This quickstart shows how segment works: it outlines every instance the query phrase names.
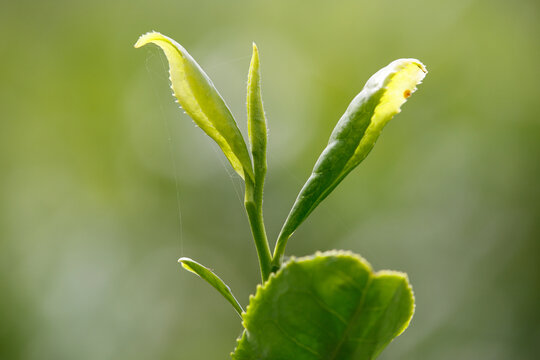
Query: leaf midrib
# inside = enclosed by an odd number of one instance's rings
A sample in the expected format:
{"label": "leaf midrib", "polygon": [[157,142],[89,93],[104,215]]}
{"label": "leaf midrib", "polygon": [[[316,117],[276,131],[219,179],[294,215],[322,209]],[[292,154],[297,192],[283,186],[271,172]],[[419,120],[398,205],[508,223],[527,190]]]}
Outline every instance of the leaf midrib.
{"label": "leaf midrib", "polygon": [[373,277],[370,273],[370,275],[363,290],[362,296],[359,303],[344,332],[340,341],[328,359],[329,360],[335,360],[347,338],[351,330],[353,325],[362,312],[363,306],[365,301],[366,295],[373,279]]}

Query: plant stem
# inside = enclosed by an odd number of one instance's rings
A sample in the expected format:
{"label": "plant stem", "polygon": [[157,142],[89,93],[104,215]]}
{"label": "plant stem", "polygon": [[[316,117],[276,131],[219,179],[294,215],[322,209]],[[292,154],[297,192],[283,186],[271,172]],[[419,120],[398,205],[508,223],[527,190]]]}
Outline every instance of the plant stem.
{"label": "plant stem", "polygon": [[283,237],[282,233],[281,232],[276,243],[272,260],[271,269],[272,273],[278,270],[281,266],[283,259],[284,254],[285,252],[285,248],[288,238],[289,237]]}
{"label": "plant stem", "polygon": [[271,263],[272,259],[264,225],[262,210],[262,186],[255,186],[252,181],[246,178],[245,206],[255,244],[259,260],[262,281],[265,282],[268,278],[271,272]]}

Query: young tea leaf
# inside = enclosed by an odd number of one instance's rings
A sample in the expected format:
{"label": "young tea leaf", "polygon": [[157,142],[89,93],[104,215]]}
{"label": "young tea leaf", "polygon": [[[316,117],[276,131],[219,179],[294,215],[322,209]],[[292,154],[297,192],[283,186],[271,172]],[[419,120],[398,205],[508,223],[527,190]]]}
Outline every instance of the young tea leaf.
{"label": "young tea leaf", "polygon": [[247,99],[248,130],[253,158],[255,182],[255,202],[260,205],[262,202],[263,188],[267,166],[266,157],[267,135],[267,128],[262,99],[261,94],[261,87],[260,66],[258,49],[255,43],[253,43],[253,53],[250,65],[248,78]]}
{"label": "young tea leaf", "polygon": [[232,356],[233,360],[274,360],[283,359],[306,360],[370,360],[375,358],[390,342],[407,328],[414,311],[414,298],[406,274],[388,271],[374,273],[368,263],[359,256],[346,252],[332,251],[294,260],[287,263],[262,286],[258,287],[256,295],[252,297],[243,318],[244,331]]}
{"label": "young tea leaf", "polygon": [[136,49],[152,42],[163,50],[169,62],[169,71],[173,92],[179,103],[185,111],[203,131],[215,141],[220,147],[236,172],[243,178],[253,178],[253,172],[250,157],[245,142],[229,109],[221,96],[208,76],[184,48],[174,40],[157,32],[151,32],[141,36],[135,45]]}
{"label": "young tea leaf", "polygon": [[220,278],[209,269],[195,261],[191,259],[186,257],[181,257],[178,261],[182,266],[185,269],[197,275],[206,281],[220,293],[234,308],[239,315],[242,316],[243,309],[242,307],[232,293],[232,292],[228,285],[225,284],[221,278]]}
{"label": "young tea leaf", "polygon": [[363,89],[352,101],[332,132],[328,144],[321,154],[314,167],[311,175],[301,190],[280,232],[274,253],[273,266],[275,271],[280,266],[286,243],[288,239],[298,227],[316,207],[343,179],[348,173],[364,160],[373,147],[381,131],[388,121],[396,114],[400,112],[400,107],[415,90],[417,85],[421,82],[427,72],[423,64],[415,59],[399,59],[380,70],[369,79]]}
{"label": "young tea leaf", "polygon": [[245,206],[248,216],[259,259],[262,282],[266,281],[271,272],[271,268],[272,257],[269,246],[264,225],[263,216],[263,189],[267,167],[266,158],[267,132],[265,115],[262,103],[261,93],[259,61],[258,49],[253,42],[253,53],[248,74],[247,101],[248,129],[254,166],[254,182],[246,181],[245,194]]}

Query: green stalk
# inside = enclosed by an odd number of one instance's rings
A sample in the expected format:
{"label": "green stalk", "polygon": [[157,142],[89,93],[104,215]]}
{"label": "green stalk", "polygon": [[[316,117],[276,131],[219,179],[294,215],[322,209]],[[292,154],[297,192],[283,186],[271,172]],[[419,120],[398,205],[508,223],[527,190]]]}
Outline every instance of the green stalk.
{"label": "green stalk", "polygon": [[282,233],[281,232],[276,243],[272,260],[271,269],[272,273],[276,271],[281,267],[286,246],[288,238],[283,237]]}
{"label": "green stalk", "polygon": [[[263,283],[267,280],[271,272],[271,263],[272,259],[263,220],[262,207],[262,186],[256,186],[250,181],[246,179],[245,206],[255,244],[258,256],[261,273],[261,276]],[[256,194],[261,194],[260,197]]]}

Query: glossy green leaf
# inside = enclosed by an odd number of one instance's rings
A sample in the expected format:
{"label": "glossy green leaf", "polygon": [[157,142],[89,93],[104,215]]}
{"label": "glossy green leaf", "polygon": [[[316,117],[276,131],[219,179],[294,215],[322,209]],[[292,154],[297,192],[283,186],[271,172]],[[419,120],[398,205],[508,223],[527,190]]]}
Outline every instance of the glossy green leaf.
{"label": "glossy green leaf", "polygon": [[255,200],[257,204],[262,204],[263,187],[267,168],[266,156],[267,138],[267,128],[261,93],[261,84],[260,65],[258,49],[255,43],[253,43],[253,52],[248,76],[247,99],[248,130],[254,167],[255,183]]}
{"label": "glossy green leaf", "polygon": [[174,40],[157,32],[151,32],[141,36],[135,45],[136,49],[152,42],[163,50],[168,60],[170,77],[173,92],[179,103],[185,111],[203,131],[215,141],[220,147],[236,172],[243,178],[253,178],[253,173],[250,156],[243,138],[229,109],[221,96],[208,76],[186,50]]}
{"label": "glossy green leaf", "polygon": [[348,173],[364,160],[373,147],[381,131],[388,121],[396,114],[400,112],[400,107],[413,92],[424,77],[427,71],[422,63],[415,59],[399,59],[380,70],[369,79],[363,89],[352,101],[332,132],[327,146],[323,151],[316,163],[311,175],[301,190],[287,218],[278,238],[275,250],[273,263],[274,269],[279,268],[287,240],[297,228],[317,206],[344,178]]}
{"label": "glossy green leaf", "polygon": [[414,313],[414,298],[406,274],[388,271],[374,273],[368,263],[360,257],[351,253],[332,251],[303,258],[291,260],[276,273],[262,286],[258,287],[256,295],[252,297],[243,318],[244,331],[232,356],[233,360],[365,360],[374,359],[388,343],[406,329]]}
{"label": "glossy green leaf", "polygon": [[221,278],[220,278],[209,269],[197,262],[191,259],[186,257],[181,257],[178,261],[185,269],[195,274],[200,277],[206,281],[220,293],[234,308],[241,317],[242,315],[243,309],[237,300],[234,296],[229,286],[225,284]]}

